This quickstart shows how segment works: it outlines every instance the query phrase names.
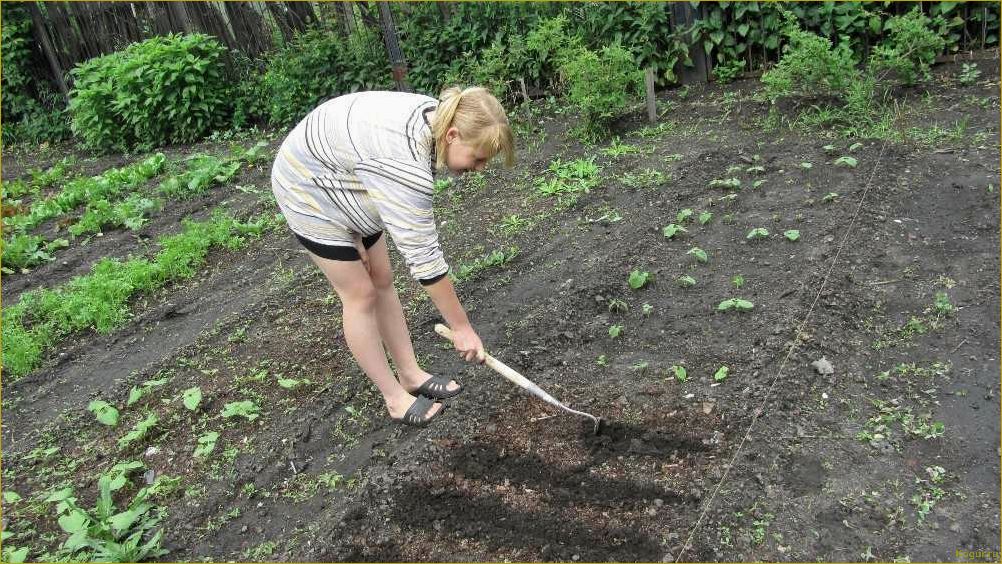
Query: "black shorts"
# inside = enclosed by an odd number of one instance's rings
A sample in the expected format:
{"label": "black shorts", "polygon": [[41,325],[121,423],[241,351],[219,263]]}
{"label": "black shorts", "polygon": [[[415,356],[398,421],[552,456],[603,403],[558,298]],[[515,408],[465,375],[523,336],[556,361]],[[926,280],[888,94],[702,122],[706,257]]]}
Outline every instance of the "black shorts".
{"label": "black shorts", "polygon": [[[295,233],[293,233],[303,246],[312,253],[318,256],[326,259],[344,261],[352,261],[361,259],[360,255],[355,247],[328,245],[322,244],[305,238]],[[379,240],[383,233],[381,232],[361,238],[365,249],[369,249]]]}

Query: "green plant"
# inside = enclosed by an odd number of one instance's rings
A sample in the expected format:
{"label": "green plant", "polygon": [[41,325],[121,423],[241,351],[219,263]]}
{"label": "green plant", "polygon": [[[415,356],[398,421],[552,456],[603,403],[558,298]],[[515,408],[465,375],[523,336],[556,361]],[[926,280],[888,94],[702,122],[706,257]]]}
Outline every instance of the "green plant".
{"label": "green plant", "polygon": [[245,400],[236,402],[230,402],[225,405],[220,415],[225,418],[230,418],[240,416],[252,421],[258,417],[260,412],[260,407],[256,405],[254,401],[250,400]]}
{"label": "green plant", "polygon": [[609,312],[628,313],[629,307],[625,301],[615,298],[609,299],[608,307]]}
{"label": "green plant", "polygon": [[834,165],[837,166],[851,168],[856,168],[857,164],[857,160],[853,157],[849,156],[842,156],[834,161]]}
{"label": "green plant", "polygon": [[200,387],[196,386],[185,390],[182,395],[183,401],[183,406],[190,411],[195,411],[202,400],[202,393]]}
{"label": "green plant", "polygon": [[650,315],[653,312],[654,308],[651,304],[647,303],[643,303],[642,306],[642,314],[646,317]]}
{"label": "green plant", "polygon": [[701,225],[704,225],[710,222],[713,216],[712,212],[703,212],[698,215],[698,220]]}
{"label": "green plant", "polygon": [[610,338],[618,338],[624,329],[624,326],[620,324],[614,324],[609,327],[608,331]]}
{"label": "green plant", "polygon": [[829,192],[822,198],[822,202],[824,203],[828,203],[833,201],[840,195],[837,193],[833,192]]}
{"label": "green plant", "polygon": [[118,439],[117,443],[120,448],[126,448],[136,441],[143,439],[151,429],[159,423],[159,418],[155,413],[149,413],[144,420],[139,422],[126,434]]}
{"label": "green plant", "polygon": [[835,48],[828,39],[802,29],[792,13],[786,13],[783,32],[789,41],[780,61],[774,67],[763,74],[761,80],[765,87],[765,95],[775,103],[780,98],[790,96],[833,96],[837,98],[847,97],[851,85],[861,77],[851,51],[846,43],[841,43]]}
{"label": "green plant", "polygon": [[744,285],[745,281],[744,277],[740,274],[733,276],[731,281],[735,289],[739,289]]}
{"label": "green plant", "polygon": [[506,249],[497,249],[486,255],[477,258],[471,263],[467,263],[461,264],[455,273],[449,272],[450,279],[456,282],[461,282],[475,278],[482,272],[493,267],[502,267],[518,256],[519,250],[517,246],[513,246]]}
{"label": "green plant", "polygon": [[799,230],[786,230],[783,234],[785,238],[791,241],[795,241],[799,240],[800,236]]}
{"label": "green plant", "polygon": [[662,233],[666,238],[670,239],[674,238],[676,234],[681,233],[686,233],[689,231],[680,225],[672,223],[662,228]]}
{"label": "green plant", "polygon": [[980,76],[981,72],[978,68],[976,63],[962,63],[962,69],[958,74],[958,82],[964,86],[969,86],[974,84]]}
{"label": "green plant", "polygon": [[649,272],[645,271],[634,270],[629,274],[628,283],[631,288],[635,290],[642,288],[651,280],[652,276]]}
{"label": "green plant", "polygon": [[708,262],[708,256],[706,252],[700,248],[694,247],[687,251],[687,254],[693,256],[698,261],[704,263]]}
{"label": "green plant", "polygon": [[746,62],[742,59],[734,59],[729,62],[718,64],[713,67],[713,73],[715,80],[721,84],[727,84],[734,81],[744,69]]}
{"label": "green plant", "polygon": [[526,229],[530,224],[529,220],[523,218],[518,214],[511,214],[504,218],[501,223],[501,230],[508,235],[514,235]]}
{"label": "green plant", "polygon": [[676,279],[677,284],[682,287],[690,287],[696,285],[696,280],[691,276],[687,275],[683,275]]}
{"label": "green plant", "polygon": [[643,83],[643,75],[630,52],[617,43],[603,47],[598,53],[582,47],[575,51],[560,68],[560,73],[566,88],[568,102],[580,111],[584,120],[583,124],[574,131],[583,139],[593,141],[607,134],[609,123],[626,110],[629,98],[640,94]]}
{"label": "green plant", "polygon": [[729,373],[729,369],[726,365],[722,366],[714,373],[713,378],[715,382],[720,382],[725,381]]}
{"label": "green plant", "polygon": [[620,143],[619,137],[615,137],[609,146],[601,150],[603,154],[614,158],[628,154],[636,154],[640,152],[640,148],[634,145],[624,144]]}
{"label": "green plant", "polygon": [[769,236],[769,232],[766,228],[758,227],[759,228],[754,228],[746,235],[746,239],[750,240],[755,239],[762,238],[766,238]]}
{"label": "green plant", "polygon": [[98,481],[98,497],[94,508],[88,511],[78,505],[72,488],[67,488],[54,492],[44,500],[48,503],[55,503],[59,527],[70,536],[62,543],[63,553],[71,560],[77,560],[84,550],[94,551],[89,555],[94,561],[115,562],[137,562],[165,555],[167,551],[161,549],[162,531],[158,531],[144,542],[144,538],[160,521],[159,512],[146,500],[150,492],[145,488],[138,491],[124,511],[117,511],[111,494],[121,488],[128,482],[124,474],[114,478],[103,474]]}
{"label": "green plant", "polygon": [[717,309],[719,311],[727,311],[733,309],[737,311],[750,311],[754,306],[752,302],[738,298],[729,298],[731,299],[724,300],[719,303]]}
{"label": "green plant", "polygon": [[946,41],[933,27],[934,23],[941,23],[941,19],[935,22],[926,16],[918,6],[904,15],[892,17],[885,22],[886,37],[882,43],[875,48],[870,59],[870,66],[874,71],[885,70],[893,70],[905,85],[914,85],[920,79],[928,79],[929,69],[935,60],[936,55],[943,51]]}
{"label": "green plant", "polygon": [[73,117],[72,129],[88,147],[123,150],[136,146],[149,147],[170,142],[190,142],[200,138],[225,122],[230,110],[230,88],[226,72],[225,49],[215,38],[203,34],[158,36],[129,45],[125,50],[90,59],[73,69],[74,86],[71,92],[69,110]]}
{"label": "green plant", "polygon": [[604,367],[608,365],[607,356],[603,354],[598,356],[596,360],[596,364]]}
{"label": "green plant", "polygon": [[680,383],[684,383],[688,379],[687,372],[684,366],[678,365],[672,365],[671,369],[674,376]]}
{"label": "green plant", "polygon": [[241,166],[241,162],[236,159],[224,158],[208,155],[197,154],[187,158],[188,165],[186,171],[179,175],[169,177],[162,182],[158,189],[160,193],[169,198],[181,200],[192,198],[203,193],[214,184],[221,184],[234,176]]}
{"label": "green plant", "polygon": [[146,381],[140,386],[133,386],[130,391],[126,404],[128,406],[133,405],[154,388],[162,386],[169,382],[169,379],[164,378],[162,379],[158,379]]}
{"label": "green plant", "polygon": [[216,446],[219,437],[219,433],[214,431],[203,433],[197,440],[197,445],[194,451],[194,456],[198,458],[205,458],[212,453]]}
{"label": "green plant", "polygon": [[731,177],[733,178],[721,179],[715,179],[710,182],[709,185],[710,188],[718,188],[733,189],[735,190],[740,189],[741,185],[740,179]]}
{"label": "green plant", "polygon": [[0,243],[2,251],[2,261],[6,270],[12,272],[9,267],[26,269],[48,261],[54,260],[53,254],[56,250],[68,247],[70,243],[67,239],[59,238],[46,242],[42,236],[19,233]]}
{"label": "green plant", "polygon": [[100,400],[92,400],[89,404],[87,409],[94,413],[99,422],[105,425],[112,426],[116,426],[119,419],[119,413],[116,408],[104,401]]}

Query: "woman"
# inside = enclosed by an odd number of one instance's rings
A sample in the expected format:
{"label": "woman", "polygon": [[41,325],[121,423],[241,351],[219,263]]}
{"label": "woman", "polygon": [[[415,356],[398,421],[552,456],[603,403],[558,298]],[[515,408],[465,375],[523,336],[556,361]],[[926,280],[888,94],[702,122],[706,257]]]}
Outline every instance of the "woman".
{"label": "woman", "polygon": [[[433,168],[447,168],[457,174],[480,170],[500,152],[507,167],[514,164],[514,140],[505,112],[496,98],[483,88],[449,88],[437,99],[421,95],[397,92],[361,92],[334,98],[314,109],[290,133],[279,150],[272,171],[272,189],[289,226],[341,298],[345,338],[356,362],[382,393],[390,418],[408,425],[424,426],[445,409],[440,401],[457,395],[463,388],[454,380],[430,375],[418,366],[398,295],[395,290],[383,230],[388,232],[413,275],[422,285],[453,332],[455,347],[466,361],[484,362],[484,348],[454,291],[439,243],[433,213]],[[397,367],[397,380],[387,363],[384,344]]]}

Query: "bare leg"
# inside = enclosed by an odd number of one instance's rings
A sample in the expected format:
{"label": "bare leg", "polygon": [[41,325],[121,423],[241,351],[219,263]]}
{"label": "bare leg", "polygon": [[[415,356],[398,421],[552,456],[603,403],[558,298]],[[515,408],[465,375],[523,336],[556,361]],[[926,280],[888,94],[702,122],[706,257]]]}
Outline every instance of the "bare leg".
{"label": "bare leg", "polygon": [[[400,300],[393,284],[393,277],[384,236],[368,250],[370,273],[377,295],[375,310],[379,332],[397,369],[401,384],[408,390],[416,389],[432,376],[419,367],[416,358]],[[450,391],[458,389],[459,384],[451,380],[447,387]]]}
{"label": "bare leg", "polygon": [[[343,328],[349,348],[360,367],[381,392],[391,417],[401,418],[415,399],[394,377],[386,359],[386,355],[381,341],[377,313],[378,294],[368,274],[360,261],[338,261],[321,258],[310,253],[311,258],[323,272],[341,299],[343,310]],[[430,416],[442,408],[441,404],[435,403],[425,415]]]}

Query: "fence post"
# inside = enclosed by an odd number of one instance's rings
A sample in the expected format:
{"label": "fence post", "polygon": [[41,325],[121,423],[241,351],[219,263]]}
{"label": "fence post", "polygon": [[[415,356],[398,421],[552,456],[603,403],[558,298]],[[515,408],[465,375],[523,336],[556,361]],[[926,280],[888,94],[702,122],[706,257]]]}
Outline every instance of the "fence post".
{"label": "fence post", "polygon": [[[709,82],[709,66],[706,53],[700,41],[689,45],[689,54],[694,66],[690,68],[679,62],[680,72],[676,74],[683,85],[695,82]],[[702,19],[702,5],[694,9],[688,2],[671,2],[671,16],[672,30],[676,31],[690,27],[696,21]]]}
{"label": "fence post", "polygon": [[406,80],[406,63],[404,57],[400,48],[388,2],[382,1],[378,3],[383,35],[392,68],[393,77],[399,91],[407,92],[411,92],[412,90]]}
{"label": "fence post", "polygon": [[41,43],[52,72],[58,86],[66,102],[69,103],[69,98],[68,89],[64,79],[63,74],[55,54],[52,43],[39,9],[35,2],[28,2],[27,4],[32,20],[35,33]]}
{"label": "fence post", "polygon": [[657,121],[657,116],[655,92],[655,73],[653,67],[647,67],[645,73],[646,98],[649,122],[653,124]]}

